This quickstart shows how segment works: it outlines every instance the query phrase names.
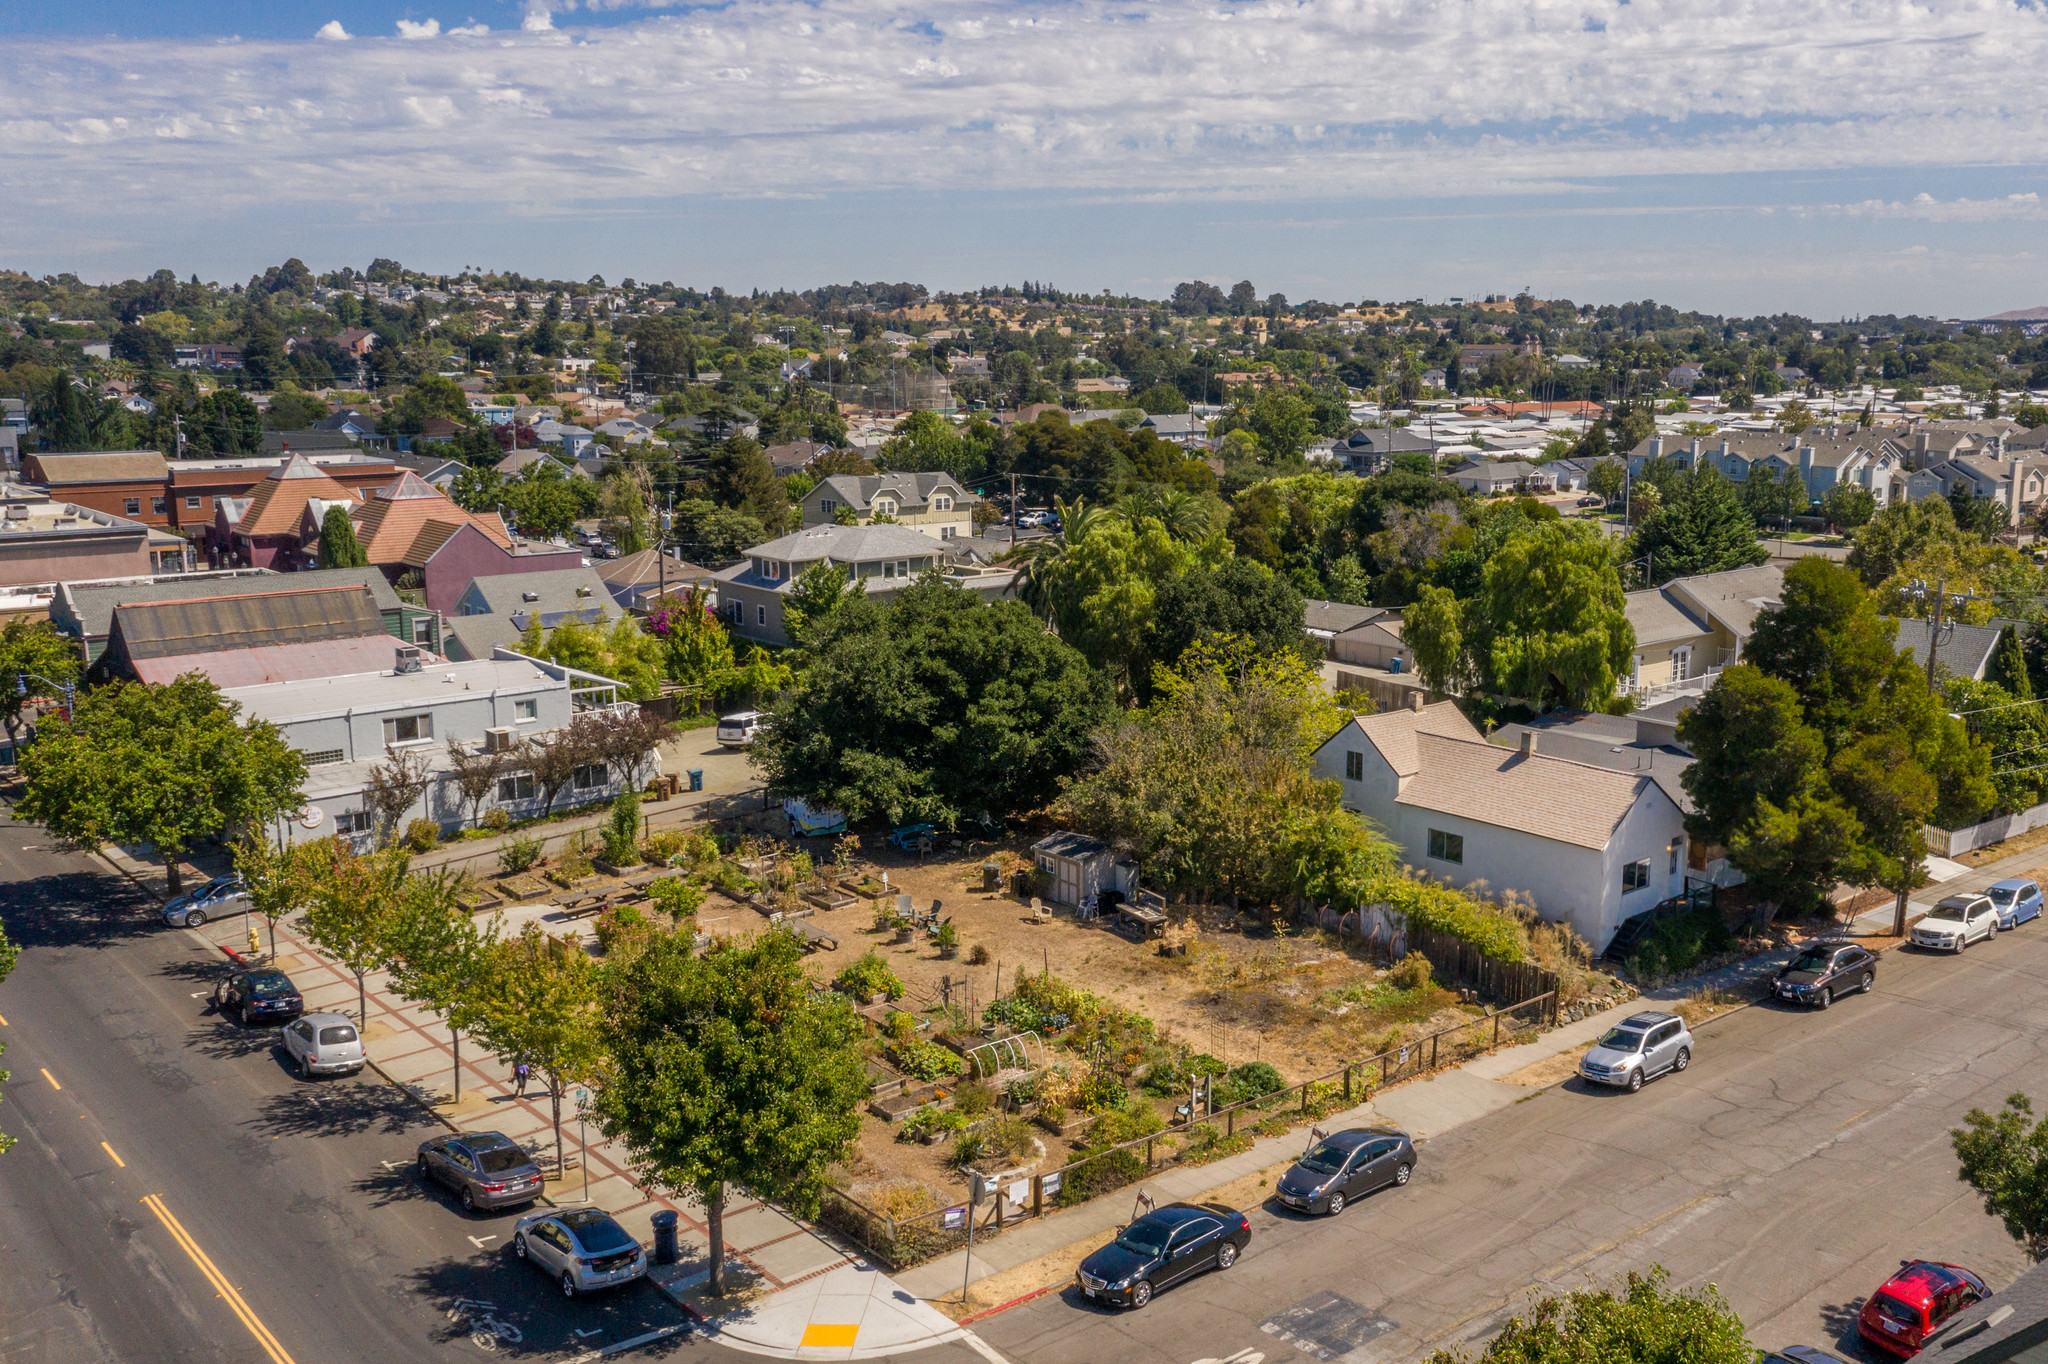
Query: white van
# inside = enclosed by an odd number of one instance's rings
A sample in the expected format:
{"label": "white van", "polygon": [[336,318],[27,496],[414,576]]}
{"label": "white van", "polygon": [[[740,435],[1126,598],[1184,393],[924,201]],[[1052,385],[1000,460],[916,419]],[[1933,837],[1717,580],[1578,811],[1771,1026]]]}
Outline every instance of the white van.
{"label": "white van", "polygon": [[717,724],[716,738],[720,744],[730,747],[741,747],[750,745],[757,735],[764,717],[761,712],[749,710],[721,716]]}

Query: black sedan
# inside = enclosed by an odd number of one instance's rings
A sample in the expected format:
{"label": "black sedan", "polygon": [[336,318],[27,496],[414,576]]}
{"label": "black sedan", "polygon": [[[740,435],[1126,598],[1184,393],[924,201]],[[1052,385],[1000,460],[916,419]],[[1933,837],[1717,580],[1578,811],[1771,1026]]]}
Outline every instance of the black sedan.
{"label": "black sedan", "polygon": [[1112,1242],[1083,1259],[1077,1275],[1079,1290],[1090,1300],[1142,1309],[1160,1289],[1210,1268],[1229,1269],[1251,1239],[1249,1219],[1225,1205],[1177,1203],[1156,1209],[1127,1225]]}
{"label": "black sedan", "polygon": [[1338,1215],[1350,1201],[1383,1187],[1406,1185],[1418,1158],[1410,1136],[1395,1127],[1347,1129],[1325,1138],[1294,1165],[1275,1185],[1280,1202],[1291,1209],[1312,1214]]}
{"label": "black sedan", "polygon": [[1871,988],[1877,966],[1877,956],[1861,947],[1851,944],[1824,941],[1808,944],[1776,975],[1773,990],[1778,999],[1825,1009],[1837,998],[1852,992],[1866,992]]}
{"label": "black sedan", "polygon": [[283,971],[265,967],[237,970],[217,985],[213,995],[213,1003],[221,1014],[237,1017],[244,1026],[270,1021],[287,1022],[299,1016],[303,1009],[302,995]]}

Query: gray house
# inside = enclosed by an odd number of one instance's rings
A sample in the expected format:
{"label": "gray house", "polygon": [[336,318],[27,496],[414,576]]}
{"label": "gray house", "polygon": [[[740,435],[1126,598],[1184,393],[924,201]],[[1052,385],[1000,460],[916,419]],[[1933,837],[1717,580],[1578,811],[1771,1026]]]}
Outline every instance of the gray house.
{"label": "gray house", "polygon": [[[717,574],[720,609],[740,636],[765,643],[784,644],[791,642],[783,620],[783,606],[798,577],[820,563],[842,570],[871,596],[891,596],[919,575],[942,566],[943,545],[937,539],[911,527],[887,524],[858,526],[815,525],[747,550],[747,558]],[[1015,571],[954,566],[947,575],[960,586],[988,598],[1004,595],[1015,582]]]}

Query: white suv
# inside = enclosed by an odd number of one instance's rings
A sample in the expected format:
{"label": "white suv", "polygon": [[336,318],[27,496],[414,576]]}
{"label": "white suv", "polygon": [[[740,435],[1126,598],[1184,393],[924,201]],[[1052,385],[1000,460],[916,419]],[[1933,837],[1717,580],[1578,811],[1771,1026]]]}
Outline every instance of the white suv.
{"label": "white suv", "polygon": [[1606,1034],[1580,1061],[1579,1075],[1590,1082],[1639,1091],[1646,1080],[1667,1072],[1683,1071],[1690,1063],[1694,1039],[1682,1017],[1664,1012],[1645,1012],[1630,1016]]}
{"label": "white suv", "polygon": [[1911,929],[1910,940],[1915,947],[1961,953],[1971,942],[1994,938],[1999,930],[1998,910],[1989,897],[1981,894],[1959,894],[1943,898]]}

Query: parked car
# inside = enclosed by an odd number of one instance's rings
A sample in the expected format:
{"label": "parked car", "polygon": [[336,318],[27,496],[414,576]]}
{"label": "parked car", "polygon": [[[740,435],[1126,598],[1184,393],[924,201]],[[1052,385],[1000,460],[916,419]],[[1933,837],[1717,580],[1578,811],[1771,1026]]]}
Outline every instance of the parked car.
{"label": "parked car", "polygon": [[1825,1350],[1810,1346],[1794,1345],[1767,1352],[1759,1359],[1758,1364],[1848,1364],[1838,1356]]}
{"label": "parked car", "polygon": [[1340,1214],[1348,1202],[1383,1187],[1406,1185],[1418,1157],[1412,1141],[1406,1133],[1391,1127],[1352,1128],[1327,1137],[1284,1174],[1276,1185],[1277,1196],[1286,1207],[1309,1213],[1333,1216]]}
{"label": "parked car", "polygon": [[243,913],[249,908],[249,898],[239,875],[232,874],[216,878],[193,890],[174,898],[163,907],[162,914],[165,922],[170,925],[197,928],[209,921]]}
{"label": "parked car", "polygon": [[1142,1309],[1158,1291],[1209,1268],[1228,1269],[1248,1245],[1251,1225],[1245,1216],[1223,1204],[1174,1203],[1157,1209],[1129,1223],[1112,1242],[1082,1260],[1076,1278],[1082,1294],[1091,1300]]}
{"label": "parked car", "polygon": [[288,1020],[297,1017],[303,1010],[303,996],[286,974],[273,968],[237,969],[217,985],[211,999],[220,1014],[236,1016],[244,1026],[252,1026],[259,1021]]}
{"label": "parked car", "polygon": [[531,1203],[542,1191],[543,1173],[527,1152],[509,1138],[497,1132],[481,1132],[431,1138],[420,1143],[416,1154],[421,1180],[439,1182],[458,1194],[464,1210],[472,1212]]}
{"label": "parked car", "polygon": [[716,737],[719,743],[726,746],[749,746],[757,736],[763,717],[760,712],[749,710],[721,716],[717,724]]}
{"label": "parked car", "polygon": [[930,852],[937,836],[936,826],[930,823],[915,823],[893,828],[887,837],[888,844],[905,853]]}
{"label": "parked car", "polygon": [[1646,1012],[1632,1015],[1602,1037],[1580,1061],[1579,1076],[1591,1082],[1639,1091],[1646,1080],[1663,1073],[1683,1071],[1690,1063],[1694,1039],[1682,1017],[1664,1012]]}
{"label": "parked car", "polygon": [[1961,953],[1971,942],[1994,938],[2000,927],[1998,911],[1988,896],[1977,894],[1959,894],[1943,898],[1911,929],[1910,940],[1915,947]]}
{"label": "parked car", "polygon": [[1866,1340],[1891,1353],[1904,1357],[1915,1354],[1931,1335],[1959,1311],[1991,1295],[1982,1278],[1958,1266],[1932,1261],[1901,1261],[1901,1267],[1864,1304],[1858,1316],[1858,1333]]}
{"label": "parked car", "polygon": [[1828,1008],[1835,998],[1851,992],[1866,993],[1872,986],[1878,959],[1874,954],[1856,945],[1826,941],[1808,944],[1775,977],[1774,992],[1778,998],[1823,1009]]}
{"label": "parked car", "polygon": [[1989,887],[1986,893],[1997,911],[2000,930],[2007,930],[2040,916],[2043,908],[2043,895],[2040,887],[2032,880],[2015,878],[2001,881]]}
{"label": "parked car", "polygon": [[325,1074],[355,1074],[366,1065],[366,1056],[355,1022],[345,1015],[333,1013],[305,1014],[283,1030],[282,1037],[286,1052],[297,1065],[302,1077],[308,1079]]}
{"label": "parked car", "polygon": [[1596,495],[1589,495],[1578,498],[1576,505],[1580,507],[1600,507],[1606,505],[1606,499]]}
{"label": "parked car", "polygon": [[554,1277],[567,1297],[643,1277],[647,1270],[647,1259],[641,1246],[609,1214],[595,1208],[530,1212],[518,1219],[513,1240],[514,1253]]}

